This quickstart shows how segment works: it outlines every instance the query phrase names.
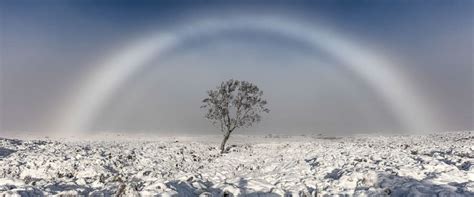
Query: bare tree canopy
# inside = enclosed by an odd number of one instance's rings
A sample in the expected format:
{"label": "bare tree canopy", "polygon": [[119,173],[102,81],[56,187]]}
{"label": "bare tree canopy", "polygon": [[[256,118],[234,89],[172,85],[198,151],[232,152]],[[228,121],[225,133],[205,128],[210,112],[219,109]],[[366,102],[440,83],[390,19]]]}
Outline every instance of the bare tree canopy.
{"label": "bare tree canopy", "polygon": [[237,128],[244,128],[252,126],[253,124],[261,121],[261,113],[267,113],[271,110],[265,107],[268,102],[262,98],[263,92],[255,85],[249,82],[230,79],[230,80],[222,82],[216,89],[207,91],[208,97],[201,102],[205,103],[200,108],[206,108],[207,112],[205,116],[209,120],[224,133],[224,139],[221,145],[221,152],[224,151],[225,144],[232,132]]}

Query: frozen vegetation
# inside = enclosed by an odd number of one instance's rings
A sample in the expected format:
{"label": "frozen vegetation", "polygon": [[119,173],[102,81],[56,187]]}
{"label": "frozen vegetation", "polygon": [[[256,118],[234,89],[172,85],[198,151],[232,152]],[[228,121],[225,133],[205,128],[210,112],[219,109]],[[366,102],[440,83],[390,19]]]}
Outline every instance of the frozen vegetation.
{"label": "frozen vegetation", "polygon": [[441,196],[457,196],[474,195],[474,131],[413,136],[367,136],[345,137],[303,136],[251,136],[235,135],[229,141],[228,152],[223,154],[217,149],[222,136],[178,137],[151,137],[104,135],[100,137],[77,140],[73,138],[62,139],[56,138],[8,137],[0,138],[0,196],[20,195],[24,196],[59,195],[74,195],[105,196],[112,195],[135,196],[175,196],[307,196],[333,194],[364,195],[404,195],[437,194]]}

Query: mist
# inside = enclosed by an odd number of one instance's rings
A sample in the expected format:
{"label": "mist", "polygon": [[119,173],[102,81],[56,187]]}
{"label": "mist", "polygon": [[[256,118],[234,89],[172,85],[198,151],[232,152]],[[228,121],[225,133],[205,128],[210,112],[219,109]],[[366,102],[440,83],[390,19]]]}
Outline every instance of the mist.
{"label": "mist", "polygon": [[[67,104],[81,89],[82,80],[93,74],[104,61],[137,40],[144,39],[152,32],[170,32],[179,27],[187,27],[197,20],[218,18],[222,20],[244,16],[257,19],[270,16],[318,29],[324,27],[365,49],[382,55],[409,80],[409,86],[420,95],[435,123],[424,130],[431,131],[473,130],[473,29],[473,3],[465,1],[418,3],[372,2],[357,6],[334,3],[302,3],[295,5],[274,4],[223,3],[210,5],[141,2],[133,5],[83,2],[57,2],[35,3],[27,1],[1,1],[2,13],[0,103],[1,132],[47,132],[57,127],[66,115],[74,120],[74,114],[65,113]],[[230,78],[254,82],[263,90],[271,111],[258,126],[240,131],[244,133],[257,134],[277,133],[286,134],[303,134],[326,133],[341,135],[378,132],[387,133],[403,133],[410,132],[385,100],[364,78],[352,71],[335,56],[300,39],[279,33],[246,28],[193,37],[169,48],[126,79],[91,119],[87,126],[89,131],[110,131],[190,134],[206,134],[219,132],[202,117],[204,113],[199,107],[208,90]]]}

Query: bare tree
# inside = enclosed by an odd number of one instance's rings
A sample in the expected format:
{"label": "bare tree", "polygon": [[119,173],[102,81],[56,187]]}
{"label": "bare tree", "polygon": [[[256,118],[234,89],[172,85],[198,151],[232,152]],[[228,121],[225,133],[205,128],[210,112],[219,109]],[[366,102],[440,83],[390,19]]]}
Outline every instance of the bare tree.
{"label": "bare tree", "polygon": [[236,128],[249,127],[261,120],[260,112],[268,113],[270,110],[265,107],[267,101],[262,98],[263,92],[255,85],[249,82],[230,79],[230,80],[222,82],[216,89],[207,91],[208,97],[201,102],[205,103],[200,107],[208,109],[205,117],[208,119],[223,132],[224,137],[220,147],[221,153],[223,153],[225,149],[225,145],[231,134]]}

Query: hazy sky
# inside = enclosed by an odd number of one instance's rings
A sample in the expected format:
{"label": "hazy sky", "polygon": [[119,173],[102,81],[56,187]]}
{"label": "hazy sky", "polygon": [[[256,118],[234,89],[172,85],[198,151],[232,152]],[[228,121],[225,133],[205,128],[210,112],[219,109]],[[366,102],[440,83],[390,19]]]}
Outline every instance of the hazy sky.
{"label": "hazy sky", "polygon": [[[430,129],[436,131],[473,129],[474,109],[473,67],[474,1],[342,1],[299,1],[288,3],[284,1],[248,1],[237,3],[230,1],[191,1],[94,1],[16,1],[1,1],[0,72],[0,124],[2,131],[46,131],[60,124],[61,116],[74,116],[74,114],[61,113],[71,95],[78,91],[79,83],[119,49],[156,31],[169,31],[186,26],[201,18],[217,18],[222,21],[232,17],[246,17],[246,20],[262,17],[275,17],[314,28],[329,29],[361,46],[383,55],[410,80],[410,84],[430,107],[430,112],[436,122]],[[224,80],[231,78],[252,81],[262,89],[272,111],[257,127],[243,130],[243,133],[327,133],[344,134],[365,132],[398,132],[406,130],[384,100],[370,85],[331,54],[300,39],[282,34],[250,29],[240,29],[192,37],[168,49],[127,78],[105,103],[89,125],[91,130],[146,131],[161,133],[218,133],[203,116],[204,111],[199,107],[207,89],[214,87]]]}

